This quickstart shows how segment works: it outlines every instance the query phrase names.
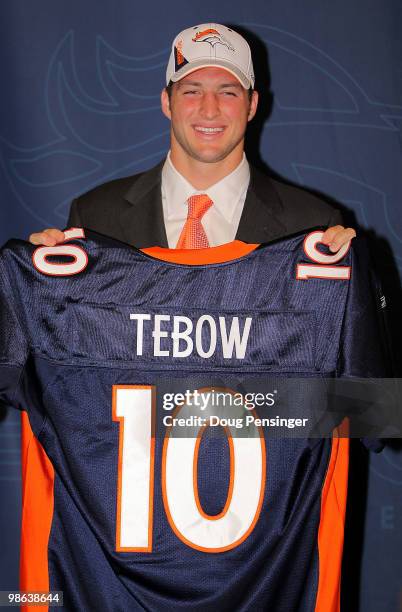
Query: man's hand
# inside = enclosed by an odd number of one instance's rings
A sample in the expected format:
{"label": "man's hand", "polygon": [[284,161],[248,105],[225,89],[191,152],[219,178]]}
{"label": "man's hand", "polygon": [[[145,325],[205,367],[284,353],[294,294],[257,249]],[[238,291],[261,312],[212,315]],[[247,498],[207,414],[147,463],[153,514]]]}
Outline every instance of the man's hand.
{"label": "man's hand", "polygon": [[60,230],[55,228],[50,228],[38,233],[34,233],[29,236],[29,242],[35,245],[55,246],[55,245],[64,241],[65,239],[64,233]]}
{"label": "man's hand", "polygon": [[345,228],[341,225],[337,225],[331,227],[327,229],[323,235],[321,242],[329,247],[329,250],[334,253],[335,253],[345,244],[350,240],[356,237],[356,231],[352,228]]}
{"label": "man's hand", "polygon": [[[344,228],[341,224],[327,229],[323,235],[322,242],[328,246],[331,252],[337,252],[343,245],[356,236],[356,231],[352,228]],[[36,245],[54,246],[64,241],[64,234],[61,230],[54,228],[50,228],[37,233],[34,233],[29,236],[29,242]]]}

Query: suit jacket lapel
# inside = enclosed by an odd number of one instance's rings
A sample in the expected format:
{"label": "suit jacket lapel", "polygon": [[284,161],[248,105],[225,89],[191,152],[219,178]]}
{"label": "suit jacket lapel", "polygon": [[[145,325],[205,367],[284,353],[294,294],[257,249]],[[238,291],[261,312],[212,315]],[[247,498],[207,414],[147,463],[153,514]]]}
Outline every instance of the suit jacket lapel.
{"label": "suit jacket lapel", "polygon": [[167,247],[168,243],[164,224],[161,193],[161,173],[164,161],[150,170],[146,172],[136,180],[125,195],[125,199],[132,204],[129,209],[123,212],[119,220],[127,243],[134,245],[138,248],[143,248],[153,246],[158,246]]}
{"label": "suit jacket lapel", "polygon": [[250,165],[250,182],[245,202],[236,237],[236,239],[251,243],[265,243],[287,234],[287,230],[285,225],[281,219],[283,212],[283,205],[269,177]]}

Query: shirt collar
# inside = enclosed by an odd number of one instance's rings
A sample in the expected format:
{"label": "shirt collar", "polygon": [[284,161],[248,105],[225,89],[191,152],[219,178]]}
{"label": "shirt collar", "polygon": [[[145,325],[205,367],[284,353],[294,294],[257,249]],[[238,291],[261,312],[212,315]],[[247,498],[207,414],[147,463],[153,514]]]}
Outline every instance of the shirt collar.
{"label": "shirt collar", "polygon": [[244,153],[242,160],[238,166],[228,175],[207,189],[203,190],[198,190],[189,183],[177,170],[172,163],[169,151],[162,170],[162,190],[163,194],[166,199],[166,212],[168,220],[179,219],[186,219],[187,215],[187,209],[186,202],[189,197],[196,194],[205,193],[210,197],[219,213],[229,222],[231,222],[236,208],[236,205],[248,186],[250,178],[250,171],[248,162]]}

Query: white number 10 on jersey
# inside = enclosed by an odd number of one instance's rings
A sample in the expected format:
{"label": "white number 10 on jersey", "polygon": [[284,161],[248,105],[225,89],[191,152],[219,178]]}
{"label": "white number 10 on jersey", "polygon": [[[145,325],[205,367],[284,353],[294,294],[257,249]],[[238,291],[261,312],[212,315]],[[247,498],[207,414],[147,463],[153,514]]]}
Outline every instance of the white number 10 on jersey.
{"label": "white number 10 on jersey", "polygon": [[[200,426],[197,438],[175,438],[167,434],[164,441],[161,471],[162,491],[164,507],[169,524],[179,539],[190,547],[210,553],[222,552],[236,547],[248,537],[257,522],[263,501],[265,485],[265,441],[257,427],[252,438],[236,438],[231,435],[230,428],[226,429],[230,455],[230,482],[225,506],[218,515],[208,515],[203,511],[198,494],[197,477],[199,448],[205,427]],[[156,469],[154,455],[155,435],[155,388],[150,386],[116,385],[113,389],[113,420],[120,422],[116,530],[116,550],[120,552],[152,552],[154,473]]]}

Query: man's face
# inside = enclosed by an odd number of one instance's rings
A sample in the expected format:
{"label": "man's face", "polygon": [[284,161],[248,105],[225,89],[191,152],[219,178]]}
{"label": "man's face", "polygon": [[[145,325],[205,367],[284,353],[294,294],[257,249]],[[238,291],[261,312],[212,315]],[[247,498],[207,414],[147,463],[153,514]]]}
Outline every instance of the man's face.
{"label": "man's face", "polygon": [[250,100],[248,93],[231,73],[221,68],[209,67],[194,71],[173,85],[170,102],[164,89],[162,93],[162,111],[171,120],[172,136],[172,155],[188,157],[204,163],[214,163],[231,157],[240,159],[243,153],[244,139],[247,123],[254,116],[257,106],[258,94],[254,91]]}

